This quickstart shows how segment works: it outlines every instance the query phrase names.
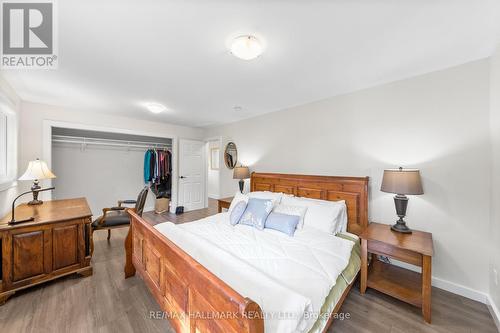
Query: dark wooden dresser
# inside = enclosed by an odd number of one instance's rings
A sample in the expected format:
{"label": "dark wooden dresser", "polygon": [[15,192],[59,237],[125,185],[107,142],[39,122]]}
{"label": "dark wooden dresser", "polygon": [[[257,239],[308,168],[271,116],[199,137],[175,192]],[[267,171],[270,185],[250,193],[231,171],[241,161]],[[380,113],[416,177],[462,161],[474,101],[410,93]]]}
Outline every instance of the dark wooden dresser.
{"label": "dark wooden dresser", "polygon": [[4,304],[8,298],[18,290],[22,289],[69,274],[78,273],[83,276],[88,276],[92,274],[90,245],[92,214],[85,198],[47,201],[41,205],[31,206],[24,203],[15,208],[16,221],[33,216],[34,221],[9,226],[8,222],[11,218],[11,213],[0,220],[0,305]]}

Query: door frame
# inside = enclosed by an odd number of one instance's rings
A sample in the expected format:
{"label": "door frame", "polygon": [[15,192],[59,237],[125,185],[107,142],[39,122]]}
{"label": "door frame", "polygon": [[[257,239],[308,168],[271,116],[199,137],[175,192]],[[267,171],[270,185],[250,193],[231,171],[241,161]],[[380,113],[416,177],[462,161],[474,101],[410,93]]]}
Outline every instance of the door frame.
{"label": "door frame", "polygon": [[[203,169],[202,176],[203,177],[202,182],[204,186],[203,197],[203,208],[208,208],[208,194],[207,190],[208,186],[208,171],[206,167],[207,163],[206,145],[207,141],[204,139],[195,139],[183,137],[179,138],[179,145],[178,143],[179,148],[178,151],[180,155],[180,142],[183,140],[196,141],[202,142],[203,144],[202,155]],[[179,155],[178,164],[178,168],[180,172],[180,157]],[[180,181],[179,176],[180,178],[180,173],[177,177],[177,183]],[[177,201],[177,205],[179,205],[179,201]]]}
{"label": "door frame", "polygon": [[[171,205],[170,210],[174,214],[178,204],[178,173],[178,138],[176,135],[172,135],[161,132],[134,130],[116,127],[107,127],[96,125],[89,125],[85,124],[61,121],[43,120],[42,143],[42,153],[43,159],[47,164],[50,170],[52,167],[52,131],[54,127],[61,128],[85,130],[134,135],[155,137],[171,139],[172,141],[173,166],[172,173]],[[52,191],[41,192],[42,199],[48,200],[52,199]],[[48,186],[52,186],[52,180],[48,179],[47,182]]]}

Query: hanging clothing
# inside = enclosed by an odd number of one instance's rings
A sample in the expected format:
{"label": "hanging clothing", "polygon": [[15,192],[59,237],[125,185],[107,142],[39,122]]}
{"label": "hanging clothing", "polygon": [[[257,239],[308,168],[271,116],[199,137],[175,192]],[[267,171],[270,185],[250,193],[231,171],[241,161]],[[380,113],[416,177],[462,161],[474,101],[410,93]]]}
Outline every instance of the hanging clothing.
{"label": "hanging clothing", "polygon": [[153,179],[155,182],[156,183],[159,177],[158,158],[158,151],[156,150],[154,150],[154,175]]}
{"label": "hanging clothing", "polygon": [[144,161],[144,182],[146,183],[150,181],[151,181],[151,171],[150,167],[151,161],[151,150],[147,150],[145,154]]}
{"label": "hanging clothing", "polygon": [[144,179],[145,183],[151,182],[151,188],[158,197],[165,197],[170,198],[171,194],[172,176],[171,178],[172,168],[172,154],[170,150],[150,149],[146,151],[144,159]]}

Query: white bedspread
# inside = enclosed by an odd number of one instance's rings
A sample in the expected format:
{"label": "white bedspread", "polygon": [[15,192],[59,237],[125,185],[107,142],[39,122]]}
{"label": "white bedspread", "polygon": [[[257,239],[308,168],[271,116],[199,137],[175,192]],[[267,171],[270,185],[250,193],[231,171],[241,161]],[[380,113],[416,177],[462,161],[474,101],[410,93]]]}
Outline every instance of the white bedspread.
{"label": "white bedspread", "polygon": [[293,238],[279,232],[268,229],[261,231],[246,225],[230,226],[228,213],[221,213],[194,222],[178,225],[169,222],[156,225],[155,228],[243,296],[248,297],[258,303],[265,315],[265,332],[307,332],[313,325],[325,300],[339,275],[347,267],[353,245],[353,242],[312,229],[297,230]]}

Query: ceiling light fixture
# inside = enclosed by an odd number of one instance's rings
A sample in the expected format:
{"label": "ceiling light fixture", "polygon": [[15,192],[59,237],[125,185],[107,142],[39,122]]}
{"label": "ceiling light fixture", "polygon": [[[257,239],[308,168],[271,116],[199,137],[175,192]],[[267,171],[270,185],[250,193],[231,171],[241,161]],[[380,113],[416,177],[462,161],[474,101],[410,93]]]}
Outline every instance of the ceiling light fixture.
{"label": "ceiling light fixture", "polygon": [[145,103],[144,106],[151,112],[157,114],[162,112],[166,110],[167,108],[163,105],[159,103]]}
{"label": "ceiling light fixture", "polygon": [[261,43],[255,36],[248,35],[244,35],[238,37],[234,39],[231,45],[231,53],[235,56],[241,59],[246,60],[251,60],[256,58],[261,55],[263,51],[263,47]]}

